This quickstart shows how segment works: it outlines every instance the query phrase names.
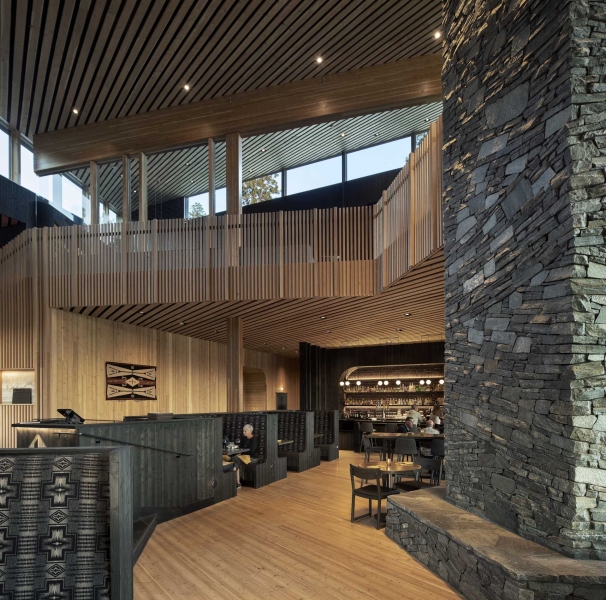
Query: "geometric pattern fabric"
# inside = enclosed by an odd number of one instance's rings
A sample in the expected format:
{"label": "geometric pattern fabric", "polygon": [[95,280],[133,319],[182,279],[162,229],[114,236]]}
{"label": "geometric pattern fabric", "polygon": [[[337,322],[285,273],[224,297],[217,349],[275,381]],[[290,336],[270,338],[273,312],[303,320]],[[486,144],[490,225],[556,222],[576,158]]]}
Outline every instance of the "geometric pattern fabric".
{"label": "geometric pattern fabric", "polygon": [[110,600],[110,547],[109,454],[92,454],[66,455],[0,455],[0,600]]}

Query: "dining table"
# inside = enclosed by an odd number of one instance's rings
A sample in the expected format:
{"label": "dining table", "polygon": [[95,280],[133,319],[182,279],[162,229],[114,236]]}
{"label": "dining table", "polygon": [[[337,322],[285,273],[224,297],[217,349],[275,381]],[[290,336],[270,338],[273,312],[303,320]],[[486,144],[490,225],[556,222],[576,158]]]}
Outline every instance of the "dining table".
{"label": "dining table", "polygon": [[388,483],[388,487],[393,487],[395,476],[407,474],[414,474],[416,478],[421,471],[422,467],[421,465],[408,461],[370,461],[368,462],[360,462],[357,466],[364,468],[376,468],[380,470],[382,475],[387,478]]}

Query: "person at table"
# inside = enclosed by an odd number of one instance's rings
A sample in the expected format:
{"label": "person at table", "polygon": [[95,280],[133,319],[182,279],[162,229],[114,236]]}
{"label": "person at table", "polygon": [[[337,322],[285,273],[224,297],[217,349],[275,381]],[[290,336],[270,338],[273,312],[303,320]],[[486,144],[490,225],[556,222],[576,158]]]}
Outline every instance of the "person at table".
{"label": "person at table", "polygon": [[254,435],[254,427],[250,424],[243,425],[243,438],[240,444],[240,448],[247,453],[250,458],[250,463],[244,462],[246,461],[239,456],[234,456],[233,461],[236,467],[237,488],[241,488],[241,480],[247,480],[247,472],[246,468],[248,464],[253,464],[259,461],[259,446],[258,437]]}
{"label": "person at table", "polygon": [[426,421],[426,427],[423,429],[423,433],[428,434],[439,434],[440,432],[434,427],[435,423],[434,422],[431,418]]}
{"label": "person at table", "polygon": [[407,416],[411,418],[412,418],[413,422],[415,426],[418,426],[420,421],[422,420],[422,416],[420,412],[418,412],[418,405],[414,404],[409,412]]}
{"label": "person at table", "polygon": [[440,405],[435,405],[430,416],[431,420],[434,421],[435,426],[440,426],[443,415],[443,407]]}
{"label": "person at table", "polygon": [[405,422],[398,425],[397,430],[398,433],[418,433],[418,427],[415,426],[413,419],[410,416],[406,418]]}

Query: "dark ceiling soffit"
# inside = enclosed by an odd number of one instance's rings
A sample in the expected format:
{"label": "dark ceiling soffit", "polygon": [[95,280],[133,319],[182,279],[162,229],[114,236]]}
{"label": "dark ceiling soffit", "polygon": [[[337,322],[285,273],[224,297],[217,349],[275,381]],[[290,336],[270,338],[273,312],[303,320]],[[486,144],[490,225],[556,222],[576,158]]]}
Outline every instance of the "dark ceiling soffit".
{"label": "dark ceiling soffit", "polygon": [[47,133],[34,136],[34,167],[37,175],[42,176],[88,166],[91,159],[101,163],[114,162],[124,155],[134,156],[140,152],[151,153],[181,149],[202,144],[211,137],[221,141],[230,131],[238,131],[244,136],[252,136],[367,114],[441,101],[441,55],[429,55],[346,72],[183,105]]}

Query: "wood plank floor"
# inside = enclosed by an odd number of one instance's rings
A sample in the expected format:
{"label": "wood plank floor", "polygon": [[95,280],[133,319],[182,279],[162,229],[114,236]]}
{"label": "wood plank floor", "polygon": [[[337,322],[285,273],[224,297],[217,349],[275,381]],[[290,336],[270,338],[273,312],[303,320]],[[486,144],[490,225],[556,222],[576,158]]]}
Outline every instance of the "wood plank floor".
{"label": "wood plank floor", "polygon": [[[287,479],[257,490],[246,488],[240,490],[238,497],[158,526],[135,567],[135,600],[175,600],[261,598],[338,600],[343,599],[453,599],[462,597],[386,537],[383,529],[377,531],[370,520],[349,523],[351,490],[349,476],[349,464],[360,457],[352,452],[342,452],[340,459],[300,474],[289,472]],[[364,512],[365,501],[359,500],[359,514]]]}

